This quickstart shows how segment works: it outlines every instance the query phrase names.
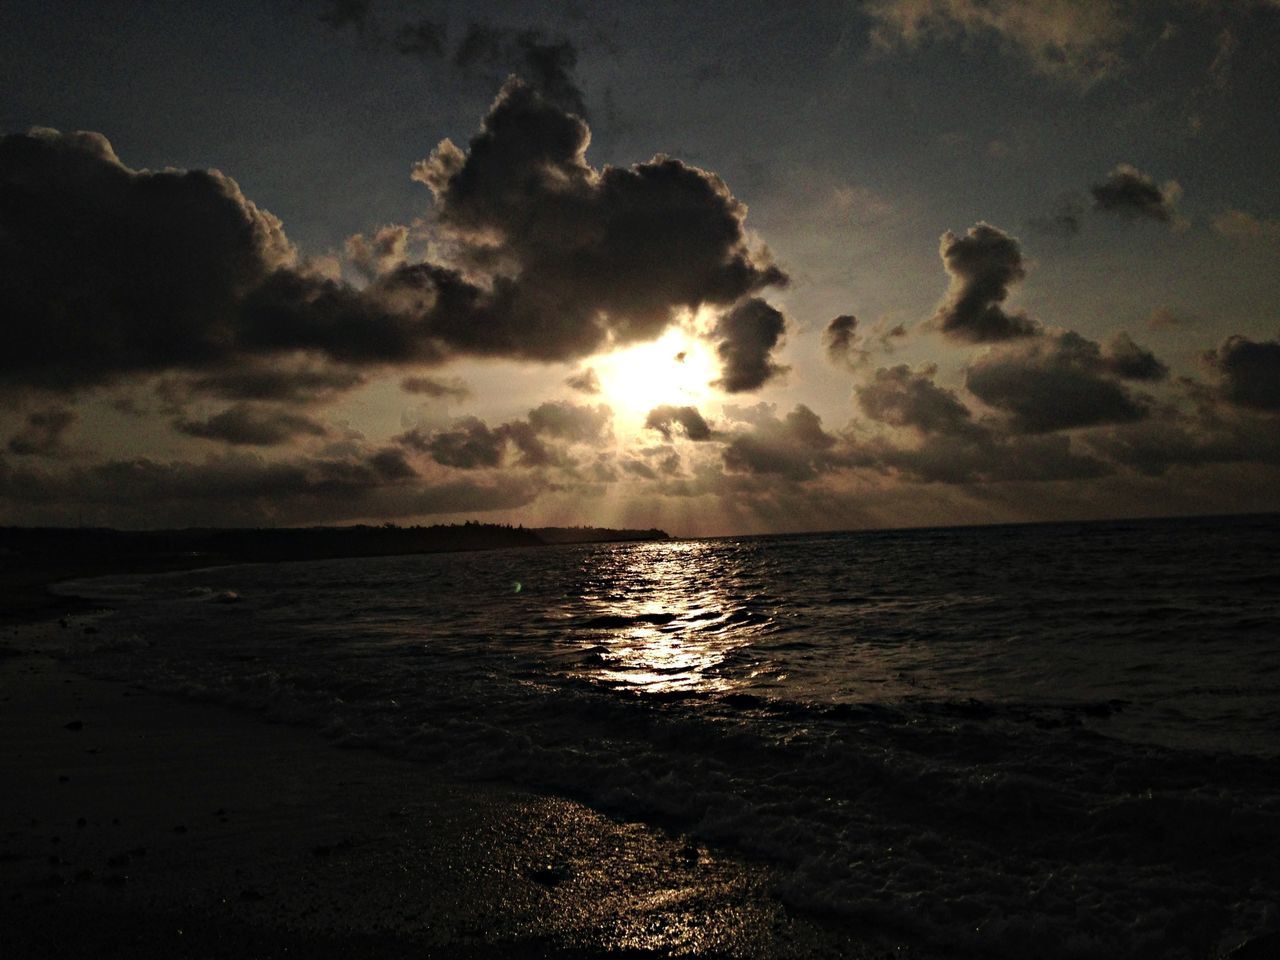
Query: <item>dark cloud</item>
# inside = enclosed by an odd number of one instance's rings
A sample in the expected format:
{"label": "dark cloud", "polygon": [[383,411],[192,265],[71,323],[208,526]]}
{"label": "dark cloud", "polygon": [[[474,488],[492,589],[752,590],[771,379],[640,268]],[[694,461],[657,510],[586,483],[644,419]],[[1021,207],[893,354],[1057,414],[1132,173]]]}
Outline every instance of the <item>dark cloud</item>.
{"label": "dark cloud", "polygon": [[481,480],[453,477],[443,480],[417,477],[403,457],[382,450],[337,457],[296,457],[277,461],[241,453],[199,462],[162,462],[149,459],[115,460],[56,472],[10,466],[0,457],[0,512],[30,522],[73,522],[81,510],[97,522],[118,525],[229,525],[250,526],[327,522],[345,519],[405,517],[519,508],[534,500],[542,488],[533,478],[495,475]]}
{"label": "dark cloud", "polygon": [[621,460],[622,469],[627,473],[643,479],[654,480],[658,479],[658,472],[646,462],[636,458],[628,457]]}
{"label": "dark cloud", "polygon": [[1241,407],[1270,412],[1280,411],[1280,340],[1254,341],[1240,335],[1233,335],[1205,355],[1205,361],[1220,375],[1222,394],[1230,403]]}
{"label": "dark cloud", "polygon": [[340,31],[349,26],[362,34],[371,23],[372,0],[328,0],[325,11],[319,15],[319,20]]}
{"label": "dark cloud", "polygon": [[50,407],[30,412],[26,417],[24,425],[8,442],[8,449],[11,453],[22,456],[49,456],[61,452],[65,433],[79,417],[74,410],[64,407]]}
{"label": "dark cloud", "polygon": [[453,63],[464,70],[485,67],[505,72],[514,71],[556,105],[581,117],[587,117],[584,97],[574,78],[578,55],[576,47],[568,38],[549,38],[540,31],[532,29],[514,29],[472,21],[454,53]]}
{"label": "dark cloud", "polygon": [[505,428],[492,429],[477,417],[467,417],[459,420],[450,429],[424,433],[416,428],[395,438],[397,442],[407,447],[426,453],[437,463],[465,470],[499,467],[502,463],[508,436]]}
{"label": "dark cloud", "polygon": [[1130,393],[1118,379],[1120,371],[1133,361],[1105,355],[1098,344],[1070,331],[994,349],[976,359],[966,370],[966,388],[985,403],[1009,414],[1013,428],[1021,432],[1038,433],[1144,419],[1150,411],[1146,402]]}
{"label": "dark cloud", "polygon": [[855,346],[855,333],[858,322],[854,315],[841,315],[832,319],[824,330],[823,343],[829,360],[838,365],[855,366],[865,358],[865,352],[857,350]]}
{"label": "dark cloud", "polygon": [[1177,219],[1175,204],[1181,193],[1181,187],[1174,181],[1169,181],[1163,185],[1157,185],[1151,177],[1129,164],[1119,164],[1108,175],[1105,181],[1095,184],[1091,189],[1095,210],[1116,213],[1128,218],[1145,218],[1167,223],[1175,223]]}
{"label": "dark cloud", "polygon": [[6,348],[0,355],[0,381],[65,389],[98,382],[129,372],[216,365],[235,350],[238,299],[277,270],[291,264],[295,257],[278,220],[245,199],[236,183],[218,172],[134,171],[122,165],[102,135],[39,130],[0,138],[0,308],[6,329]]}
{"label": "dark cloud", "polygon": [[1154,381],[1163,380],[1169,375],[1168,367],[1149,350],[1136,344],[1127,333],[1118,332],[1104,346],[1101,356],[1102,364],[1117,376],[1123,379]]}
{"label": "dark cloud", "polygon": [[282,359],[272,363],[247,360],[233,367],[205,374],[183,376],[174,375],[157,382],[156,393],[175,408],[181,409],[196,396],[210,396],[233,400],[267,401],[300,405],[328,402],[366,382],[365,375],[357,370],[337,365],[325,365],[304,358],[295,363]]}
{"label": "dark cloud", "polygon": [[262,408],[247,404],[238,404],[204,420],[181,419],[174,422],[175,429],[190,436],[221,441],[235,445],[274,446],[286,443],[300,436],[324,436],[329,432],[324,426],[309,418],[284,411]]}
{"label": "dark cloud", "polygon": [[595,170],[584,160],[587,126],[517,80],[505,87],[466,154],[446,141],[417,171],[436,193],[438,226],[459,258],[458,267],[405,260],[405,228],[391,227],[350,242],[353,261],[370,280],[363,289],[301,269],[278,221],[246,200],[235,183],[217,172],[135,171],[123,166],[100,135],[43,131],[0,139],[0,310],[9,330],[0,362],[0,385],[70,390],[141,372],[186,371],[232,383],[224,372],[278,358],[309,357],[310,368],[440,363],[459,353],[552,361],[582,358],[602,348],[655,338],[680,313],[706,305],[729,306],[756,290],[786,281],[783,272],[746,246],[743,207],[716,176],[663,157],[633,167]]}
{"label": "dark cloud", "polygon": [[1011,285],[1025,277],[1025,267],[1018,241],[994,226],[981,222],[969,229],[963,238],[948,230],[941,238],[940,254],[951,280],[946,299],[934,316],[934,322],[942,332],[957,339],[975,343],[994,342],[1035,335],[1040,331],[1039,325],[1024,315],[1007,313],[1002,307]]}
{"label": "dark cloud", "polygon": [[612,409],[604,404],[592,406],[580,405],[561,401],[557,402],[546,402],[529,411],[528,423],[536,433],[571,442],[597,444],[612,434]]}
{"label": "dark cloud", "polygon": [[696,407],[686,406],[660,405],[649,411],[644,424],[645,428],[658,431],[665,439],[671,440],[676,425],[680,427],[689,440],[697,442],[713,439],[713,431]]}
{"label": "dark cloud", "polygon": [[1028,221],[1028,226],[1037,233],[1062,238],[1075,237],[1081,230],[1084,212],[1084,204],[1079,196],[1069,195],[1059,199],[1058,203],[1052,211],[1043,217],[1037,217]]}
{"label": "dark cloud", "polygon": [[1092,479],[1115,472],[1109,465],[1095,457],[1074,451],[1071,439],[1064,435],[1020,436],[1001,437],[986,429],[978,429],[967,435],[948,435],[934,436],[915,447],[904,447],[882,442],[872,448],[871,455],[877,466],[894,470],[905,479],[925,483],[964,484],[1019,482],[1043,482]]}
{"label": "dark cloud", "polygon": [[[448,429],[427,432],[417,427],[393,439],[403,447],[425,453],[439,464],[468,470],[503,466],[508,449],[515,449],[518,465],[526,467],[572,467],[573,462],[563,448],[563,444],[598,444],[611,435],[612,411],[607,405],[580,406],[565,402],[547,402],[529,411],[527,419],[509,421],[494,427],[475,417],[460,418]],[[562,441],[560,445],[545,442],[544,438]]]}
{"label": "dark cloud", "polygon": [[894,367],[877,369],[873,380],[855,391],[860,407],[871,419],[899,427],[909,427],[926,434],[957,435],[972,434],[976,429],[971,413],[954,392],[937,386],[933,380],[937,367],[930,365],[917,372],[904,365]]}
{"label": "dark cloud", "polygon": [[1187,416],[1171,413],[1161,417],[1090,433],[1087,441],[1098,452],[1147,476],[1162,476],[1174,467],[1200,467],[1205,465],[1250,463],[1280,465],[1280,433],[1273,418],[1247,413],[1241,416],[1226,417],[1202,414]]}
{"label": "dark cloud", "polygon": [[739,414],[750,417],[751,429],[736,433],[721,453],[725,468],[732,472],[774,475],[801,481],[811,479],[841,461],[836,451],[837,438],[822,429],[820,418],[806,406],[801,404],[780,420],[769,407],[762,406]]}
{"label": "dark cloud", "polygon": [[747,299],[720,317],[711,333],[712,338],[720,339],[716,349],[722,364],[722,377],[712,384],[727,393],[756,391],[771,379],[784,373],[788,368],[774,363],[771,352],[778,344],[785,329],[785,319],[780,312],[761,299],[753,297]]}
{"label": "dark cloud", "polygon": [[440,21],[420,20],[399,25],[396,29],[393,42],[397,51],[403,55],[429,58],[439,58],[444,55],[447,38],[447,23]]}
{"label": "dark cloud", "polygon": [[471,396],[471,391],[465,383],[456,378],[449,381],[443,381],[434,378],[422,376],[404,378],[401,382],[401,389],[408,393],[422,395],[434,399],[444,399],[448,398],[460,400],[465,399]]}
{"label": "dark cloud", "polygon": [[599,394],[602,389],[598,375],[593,368],[587,368],[568,377],[564,382],[572,389],[585,394]]}
{"label": "dark cloud", "polygon": [[439,226],[451,237],[462,260],[473,269],[494,273],[493,288],[431,324],[444,340],[459,350],[544,360],[564,360],[587,356],[608,344],[619,345],[656,338],[677,313],[707,304],[725,306],[767,286],[786,283],[785,273],[747,246],[743,223],[746,211],[717,176],[662,156],[629,168],[592,169],[583,156],[589,139],[587,126],[521,82],[511,80],[504,87],[466,154],[447,140],[413,174],[434,191]]}
{"label": "dark cloud", "polygon": [[348,258],[359,273],[369,281],[373,281],[401,264],[405,261],[409,230],[404,225],[389,225],[381,228],[370,239],[359,233],[348,238],[345,245]]}

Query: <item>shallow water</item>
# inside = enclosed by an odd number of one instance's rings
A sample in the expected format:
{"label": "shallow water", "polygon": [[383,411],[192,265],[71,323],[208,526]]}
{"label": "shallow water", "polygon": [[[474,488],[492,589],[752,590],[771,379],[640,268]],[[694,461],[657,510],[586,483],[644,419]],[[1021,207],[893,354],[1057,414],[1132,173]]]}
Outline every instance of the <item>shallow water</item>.
{"label": "shallow water", "polygon": [[[101,579],[73,587],[123,600],[120,613],[75,653],[81,666],[319,726],[334,738],[443,763],[454,776],[500,779],[569,794],[625,816],[668,823],[783,866],[787,900],[997,956],[1211,956],[1280,925],[1280,709],[1280,517],[701,540],[247,566],[172,575]],[[240,602],[216,602],[229,589]]]}

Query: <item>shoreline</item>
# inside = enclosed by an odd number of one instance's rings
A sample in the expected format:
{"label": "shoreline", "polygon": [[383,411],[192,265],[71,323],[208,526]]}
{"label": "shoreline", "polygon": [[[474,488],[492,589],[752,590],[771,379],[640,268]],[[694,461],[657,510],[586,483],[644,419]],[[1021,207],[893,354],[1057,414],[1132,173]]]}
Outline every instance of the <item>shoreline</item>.
{"label": "shoreline", "polygon": [[50,622],[4,627],[0,656],[0,823],[0,924],[11,956],[110,957],[430,956],[487,957],[690,956],[756,957],[924,956],[891,940],[790,911],[773,893],[774,871],[645,824],[617,821],[574,801],[495,784],[442,781],[429,765],[333,746],[313,730],[277,724],[232,708],[189,701],[117,681],[86,677],[38,650],[60,626]]}

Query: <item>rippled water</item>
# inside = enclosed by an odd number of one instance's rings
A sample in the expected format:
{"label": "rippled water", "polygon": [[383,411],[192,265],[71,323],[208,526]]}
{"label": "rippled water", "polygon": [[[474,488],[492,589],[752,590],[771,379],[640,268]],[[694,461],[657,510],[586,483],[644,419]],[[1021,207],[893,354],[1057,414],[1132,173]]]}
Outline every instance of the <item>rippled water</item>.
{"label": "rippled water", "polygon": [[[333,737],[443,764],[457,777],[494,777],[569,794],[626,816],[662,821],[781,864],[790,902],[913,932],[935,942],[1000,956],[1212,956],[1280,925],[1280,517],[702,540],[250,566],[80,585],[126,601],[107,629],[77,654],[86,667],[316,725]],[[223,590],[237,591],[240,603],[217,603]]]}

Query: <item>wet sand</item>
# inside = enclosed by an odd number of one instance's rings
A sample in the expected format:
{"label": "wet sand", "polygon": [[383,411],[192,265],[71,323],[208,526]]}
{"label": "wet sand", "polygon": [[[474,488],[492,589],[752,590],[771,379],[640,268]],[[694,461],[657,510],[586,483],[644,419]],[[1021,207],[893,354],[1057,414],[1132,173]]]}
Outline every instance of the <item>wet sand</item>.
{"label": "wet sand", "polygon": [[333,746],[316,732],[119,683],[82,676],[39,651],[60,630],[84,629],[74,622],[3,626],[0,637],[0,924],[7,957],[564,957],[613,956],[850,957],[923,956],[887,938],[793,913],[774,896],[772,871],[646,825],[616,821],[572,801],[492,785],[443,783],[429,766]]}

